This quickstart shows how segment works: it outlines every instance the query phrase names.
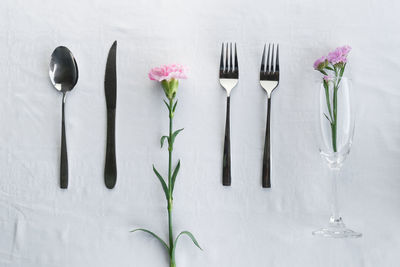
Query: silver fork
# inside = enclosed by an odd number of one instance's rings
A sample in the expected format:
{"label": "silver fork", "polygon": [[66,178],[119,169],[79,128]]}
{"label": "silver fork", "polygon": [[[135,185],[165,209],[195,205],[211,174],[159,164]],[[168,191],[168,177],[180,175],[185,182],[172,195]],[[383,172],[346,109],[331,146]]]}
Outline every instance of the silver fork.
{"label": "silver fork", "polygon": [[274,57],[275,45],[272,45],[272,53],[271,50],[271,44],[269,44],[268,49],[267,56],[265,55],[266,49],[266,44],[264,47],[262,58],[260,73],[260,83],[263,89],[267,92],[268,100],[267,116],[266,129],[266,135],[264,147],[263,165],[262,174],[262,186],[265,188],[271,188],[271,179],[270,175],[271,171],[270,146],[270,124],[271,102],[271,95],[274,89],[278,87],[279,81],[279,45],[276,46],[276,57]]}
{"label": "silver fork", "polygon": [[[222,47],[220,63],[219,80],[222,87],[226,90],[227,94],[227,109],[226,114],[225,137],[224,141],[223,164],[223,176],[222,181],[224,186],[231,186],[231,162],[230,139],[230,98],[231,90],[237,85],[239,76],[238,62],[237,57],[237,48],[235,42],[234,51],[234,62],[233,59],[233,54],[232,43],[224,45],[223,42]],[[224,53],[225,55],[225,61],[224,58]]]}

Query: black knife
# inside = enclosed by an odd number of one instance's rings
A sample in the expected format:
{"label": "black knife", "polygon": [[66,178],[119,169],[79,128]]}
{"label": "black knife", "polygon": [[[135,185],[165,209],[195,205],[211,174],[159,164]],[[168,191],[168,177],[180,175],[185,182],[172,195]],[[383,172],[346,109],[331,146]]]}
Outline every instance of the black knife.
{"label": "black knife", "polygon": [[109,51],[106,66],[104,86],[105,86],[105,94],[107,110],[107,137],[106,154],[104,174],[105,184],[107,188],[111,189],[115,187],[117,176],[116,156],[115,147],[115,126],[116,108],[117,88],[116,65],[116,55],[117,41],[115,41]]}

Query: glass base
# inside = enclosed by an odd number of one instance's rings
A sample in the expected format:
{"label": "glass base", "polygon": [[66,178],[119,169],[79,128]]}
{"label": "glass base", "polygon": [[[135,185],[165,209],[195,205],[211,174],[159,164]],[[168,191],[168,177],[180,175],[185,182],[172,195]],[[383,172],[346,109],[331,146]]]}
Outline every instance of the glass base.
{"label": "glass base", "polygon": [[337,219],[331,217],[330,221],[327,227],[314,231],[311,233],[315,236],[325,237],[332,238],[358,238],[362,236],[362,234],[354,231],[346,227],[342,220],[341,216]]}

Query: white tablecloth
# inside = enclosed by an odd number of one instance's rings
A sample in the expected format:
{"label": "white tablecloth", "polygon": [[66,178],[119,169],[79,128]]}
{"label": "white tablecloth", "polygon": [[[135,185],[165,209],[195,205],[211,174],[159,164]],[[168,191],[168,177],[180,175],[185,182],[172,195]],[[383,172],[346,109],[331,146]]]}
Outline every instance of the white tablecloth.
{"label": "white tablecloth", "polygon": [[[0,9],[0,267],[167,266],[167,257],[159,243],[144,233],[130,234],[129,230],[143,226],[167,237],[166,207],[162,190],[152,171],[152,162],[165,173],[167,153],[159,148],[159,137],[168,131],[167,116],[160,87],[146,76],[151,67],[167,63],[182,63],[190,68],[189,79],[181,82],[175,126],[186,128],[177,139],[174,157],[183,160],[175,191],[174,230],[191,230],[205,250],[197,250],[189,239],[182,238],[177,249],[177,266],[187,266],[350,267],[398,267],[400,259],[400,116],[400,72],[399,1],[344,1],[291,0],[275,1],[180,1],[176,0],[154,1],[137,0],[79,1],[1,0]],[[347,73],[353,80],[358,114],[353,149],[343,169],[340,185],[342,214],[348,226],[363,233],[362,239],[336,240],[315,238],[310,233],[327,222],[329,215],[328,172],[318,153],[316,141],[317,81],[320,77],[312,68],[313,60],[344,43],[352,46]],[[52,88],[48,75],[49,56],[59,44],[69,47],[77,59],[80,77],[76,88],[68,95],[66,109],[70,180],[69,190],[59,189],[59,165],[61,118],[61,95]],[[272,189],[261,189],[261,171],[266,112],[266,94],[258,84],[258,72],[264,42],[280,42],[281,82],[272,100]],[[114,190],[105,189],[103,179],[106,132],[106,110],[103,87],[105,64],[108,50],[114,40],[118,40],[117,64],[118,70],[117,142],[118,182]],[[237,41],[240,67],[240,82],[231,95],[232,187],[221,186],[221,173],[225,111],[225,93],[217,81],[220,47],[222,41]]]}

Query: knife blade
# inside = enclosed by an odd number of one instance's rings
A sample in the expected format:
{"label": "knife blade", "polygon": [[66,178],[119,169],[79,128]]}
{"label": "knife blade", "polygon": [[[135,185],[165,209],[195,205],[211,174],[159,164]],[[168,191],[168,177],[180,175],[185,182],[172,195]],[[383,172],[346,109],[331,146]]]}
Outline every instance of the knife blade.
{"label": "knife blade", "polygon": [[107,188],[111,189],[115,186],[117,178],[116,151],[115,153],[115,125],[116,109],[117,87],[116,62],[116,57],[117,41],[114,42],[109,51],[106,66],[104,85],[105,89],[105,94],[107,110],[107,133],[106,154],[104,174],[105,184]]}

